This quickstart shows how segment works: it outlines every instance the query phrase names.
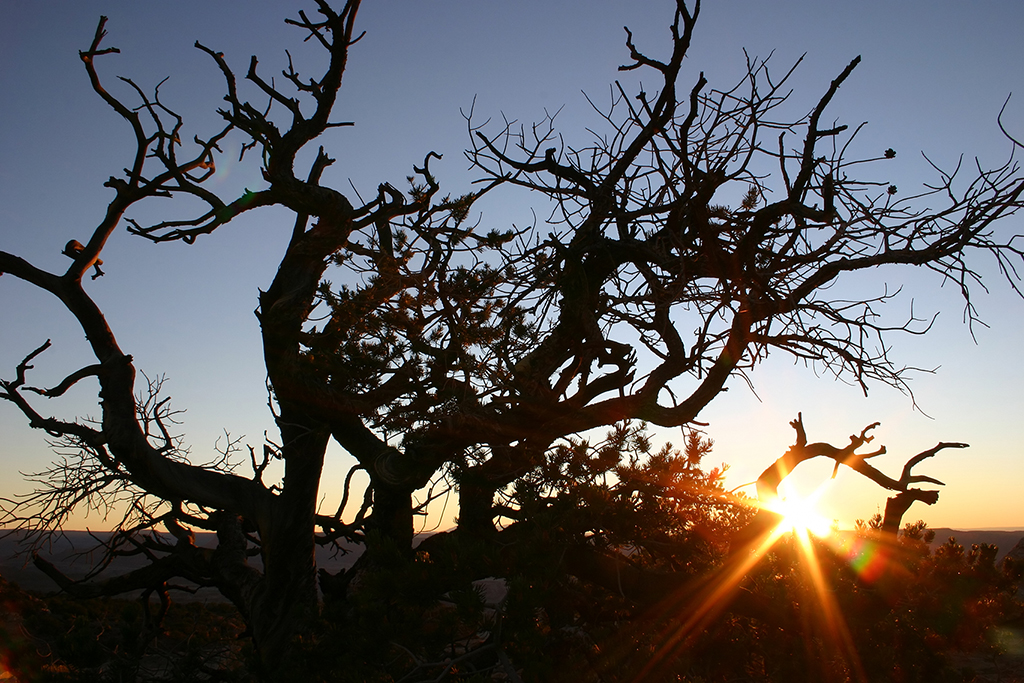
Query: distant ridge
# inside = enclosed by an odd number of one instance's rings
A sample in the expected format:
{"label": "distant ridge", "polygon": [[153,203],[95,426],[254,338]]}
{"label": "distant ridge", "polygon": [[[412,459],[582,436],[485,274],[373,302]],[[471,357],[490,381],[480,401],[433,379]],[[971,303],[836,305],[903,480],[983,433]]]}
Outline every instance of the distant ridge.
{"label": "distant ridge", "polygon": [[[40,549],[40,555],[53,563],[63,572],[72,578],[81,578],[91,568],[90,557],[79,555],[97,546],[97,540],[109,537],[108,532],[66,531],[59,535],[54,535],[51,544]],[[12,532],[0,539],[0,576],[26,590],[45,592],[57,591],[57,587],[52,580],[34,566],[29,555],[18,545],[24,533]],[[334,573],[353,564],[359,554],[354,545],[348,554],[334,553],[331,549],[318,547],[316,551],[318,566]],[[112,563],[104,577],[122,574],[144,566],[148,562],[143,556],[119,558]],[[195,537],[197,546],[212,548],[216,546],[215,534],[210,532],[196,532]],[[214,588],[202,588],[193,599],[206,599],[221,600],[220,595]],[[188,599],[188,593],[174,592],[175,599]],[[260,566],[259,556],[251,559],[253,565]]]}
{"label": "distant ridge", "polygon": [[[51,580],[31,564],[31,559],[24,554],[18,555],[18,542],[22,534],[13,533],[0,539],[0,576],[17,584],[24,589],[45,592],[55,591],[56,587]],[[90,566],[87,558],[76,558],[75,554],[96,546],[96,540],[87,531],[66,531],[63,536],[55,536],[51,546],[40,553],[71,577],[81,577]],[[1024,530],[1017,529],[971,530],[960,530],[948,528],[934,528],[935,538],[931,545],[932,551],[952,537],[968,551],[973,544],[987,543],[998,546],[997,560],[1002,559],[1024,536]],[[317,548],[317,564],[333,573],[350,566],[358,556],[358,550],[353,546],[354,552],[343,555],[332,555],[328,549]],[[124,558],[115,562],[111,569],[111,575],[133,570],[146,562],[141,558]],[[201,532],[196,534],[197,546],[214,547],[216,543],[214,534]],[[194,599],[220,599],[218,594],[212,589],[203,589]],[[97,537],[104,538],[107,533],[94,533]],[[258,564],[258,558],[254,558],[254,564]]]}
{"label": "distant ridge", "polygon": [[955,538],[957,543],[963,546],[968,551],[972,545],[985,543],[998,546],[997,561],[1006,555],[1024,536],[1024,530],[1016,529],[1010,530],[1006,529],[988,530],[959,530],[947,528],[934,528],[935,538],[931,546],[932,550],[946,542],[951,537]]}

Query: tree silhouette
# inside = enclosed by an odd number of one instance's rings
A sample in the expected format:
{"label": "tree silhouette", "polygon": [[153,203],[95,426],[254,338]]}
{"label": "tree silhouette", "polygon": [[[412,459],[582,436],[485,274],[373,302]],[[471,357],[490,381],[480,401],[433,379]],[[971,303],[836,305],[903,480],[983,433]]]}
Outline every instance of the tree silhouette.
{"label": "tree silhouette", "polygon": [[[384,180],[369,200],[320,184],[333,160],[322,146],[307,170],[296,159],[326,130],[351,124],[333,118],[356,32],[357,0],[337,10],[316,0],[317,16],[287,20],[330,57],[322,75],[309,79],[289,61],[280,82],[264,76],[254,56],[241,83],[221,52],[197,43],[225,77],[224,127],[210,138],[188,137],[183,120],[158,96],[129,81],[138,100],[128,104],[106,91],[96,61],[118,50],[103,46],[105,17],[82,58],[94,90],[132,129],[137,149],[124,174],[104,182],[116,195],[86,243],[64,251],[73,261],[65,273],[49,273],[12,254],[0,251],[0,271],[54,294],[84,330],[96,361],[49,389],[29,386],[28,373],[50,342],[29,353],[0,393],[68,454],[36,477],[39,489],[7,506],[7,524],[41,532],[58,529],[74,507],[128,499],[127,514],[108,551],[147,555],[148,567],[104,581],[72,582],[41,558],[36,562],[73,595],[105,595],[141,588],[164,593],[175,577],[215,587],[241,611],[265,666],[279,669],[301,648],[296,638],[316,631],[321,610],[314,547],[355,543],[366,549],[355,566],[340,576],[319,575],[319,585],[337,620],[352,628],[401,584],[422,590],[376,627],[424,617],[423,595],[435,597],[484,576],[528,576],[542,565],[550,574],[530,588],[555,625],[569,627],[580,613],[597,622],[650,605],[660,594],[704,576],[752,513],[721,487],[721,471],[700,469],[709,445],[692,431],[683,451],[654,448],[641,423],[687,429],[734,375],[748,373],[770,353],[785,353],[863,386],[876,382],[905,389],[906,370],[889,359],[887,333],[925,331],[922,320],[886,327],[875,310],[897,294],[842,301],[829,288],[849,274],[889,266],[925,266],[960,286],[971,318],[970,287],[979,282],[973,252],[987,252],[1011,279],[1021,251],[994,224],[1019,209],[1024,180],[1013,161],[965,180],[942,170],[923,192],[905,197],[887,182],[864,174],[896,153],[889,149],[872,159],[846,157],[857,129],[822,123],[826,108],[860,61],[853,59],[802,118],[777,121],[792,70],[776,80],[765,61],[749,59],[743,82],[718,91],[701,76],[682,86],[681,68],[701,6],[677,0],[667,57],[655,59],[627,33],[628,70],[643,70],[657,80],[657,90],[630,95],[621,85],[604,115],[606,128],[585,148],[564,146],[551,117],[529,128],[467,121],[473,143],[467,155],[482,182],[465,195],[442,194],[427,153],[402,190]],[[136,369],[82,283],[119,225],[149,241],[197,243],[238,216],[273,205],[294,213],[290,241],[257,309],[277,436],[249,453],[250,474],[237,469],[243,444],[230,441],[214,463],[200,464],[182,450],[160,380],[150,380],[137,397]],[[546,227],[485,232],[466,218],[479,196],[518,188],[538,192],[552,203]],[[327,445],[333,439],[370,478],[358,514],[346,520],[352,472],[336,515],[316,512]],[[228,135],[243,137],[243,155],[262,169],[264,188],[221,198],[208,186]],[[458,527],[414,549],[415,492],[457,490]],[[88,377],[99,382],[100,416],[95,422],[42,417],[28,394],[55,398]],[[143,225],[129,213],[153,198],[189,198],[205,207],[192,216]],[[446,579],[416,580],[428,559],[448,572]],[[194,530],[216,531],[216,550],[197,548]],[[735,608],[771,620],[754,594]],[[285,465],[280,482],[263,481],[274,459]]]}

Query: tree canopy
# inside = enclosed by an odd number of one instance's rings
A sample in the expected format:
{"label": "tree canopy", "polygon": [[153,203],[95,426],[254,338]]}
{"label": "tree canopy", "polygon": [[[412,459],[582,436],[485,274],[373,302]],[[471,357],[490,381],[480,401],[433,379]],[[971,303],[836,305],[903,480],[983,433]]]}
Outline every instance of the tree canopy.
{"label": "tree canopy", "polygon": [[[53,294],[80,325],[96,360],[52,387],[34,387],[29,374],[51,342],[35,346],[2,384],[0,395],[66,454],[35,478],[38,490],[5,506],[6,524],[42,533],[58,530],[72,508],[128,497],[132,502],[108,550],[146,554],[146,568],[104,580],[72,583],[41,557],[36,562],[70,593],[91,597],[139,589],[164,593],[175,578],[215,587],[239,609],[267,671],[298,662],[308,634],[339,641],[343,657],[370,658],[385,642],[405,650],[414,673],[444,648],[436,603],[490,576],[511,582],[505,615],[520,669],[546,645],[581,631],[574,652],[584,652],[598,624],[626,623],[644,640],[641,616],[668,595],[673,606],[692,604],[694,626],[719,613],[698,609],[722,572],[738,572],[731,584],[733,613],[771,628],[796,629],[798,617],[771,607],[772,589],[742,585],[756,570],[748,555],[778,526],[749,500],[723,489],[721,470],[701,463],[713,443],[698,432],[700,412],[722,392],[729,377],[751,373],[770,354],[785,354],[866,388],[873,383],[905,388],[907,369],[889,358],[890,335],[927,329],[915,319],[896,327],[882,321],[877,309],[899,292],[851,301],[837,297],[834,286],[854,274],[887,266],[928,268],[960,288],[971,318],[970,293],[980,282],[977,258],[992,257],[1014,287],[1021,250],[999,221],[1020,209],[1024,180],[1014,160],[994,169],[939,169],[921,192],[904,193],[877,174],[895,151],[852,157],[858,127],[836,122],[828,106],[860,62],[856,57],[792,120],[784,116],[793,69],[773,73],[767,60],[749,58],[742,82],[722,86],[683,71],[701,5],[678,0],[665,46],[637,45],[627,28],[623,71],[643,70],[650,85],[638,94],[616,85],[601,128],[584,147],[564,143],[553,115],[528,127],[483,119],[468,110],[469,161],[479,181],[467,189],[443,189],[433,171],[436,150],[413,162],[408,179],[381,179],[370,197],[320,182],[336,153],[317,144],[324,132],[352,124],[338,116],[350,50],[358,50],[358,0],[337,8],[320,0],[287,22],[327,55],[325,69],[312,76],[291,60],[276,79],[253,57],[243,76],[216,47],[195,43],[224,78],[221,130],[197,136],[155,90],[128,81],[136,98],[129,102],[108,93],[102,64],[112,56],[102,17],[90,46],[80,54],[94,91],[130,128],[136,148],[125,169],[103,183],[115,195],[85,241],[64,244],[68,270],[50,273],[11,253],[0,252],[0,272]],[[160,378],[138,382],[136,367],[87,289],[103,272],[101,253],[121,225],[137,239],[195,245],[244,214],[274,206],[291,212],[288,244],[257,305],[274,433],[262,445],[228,441],[218,459],[202,462],[183,449]],[[802,459],[825,454],[902,496],[881,525],[893,535],[911,501],[935,502],[910,484],[939,483],[910,469],[949,442],[909,460],[901,477],[886,476],[865,462],[869,426],[845,448],[809,443],[798,417],[796,446],[758,481],[761,498]],[[540,225],[494,229],[473,218],[472,207],[484,194],[518,192],[546,199],[550,212]],[[242,160],[258,167],[264,183],[237,196],[220,196],[210,182],[229,136],[242,139]],[[44,417],[36,397],[55,398],[83,380],[99,384],[97,419]],[[332,440],[356,460],[335,515],[317,508],[325,457]],[[412,520],[434,496],[457,492],[458,527],[418,544]],[[315,547],[363,551],[355,566],[337,576],[316,571]],[[145,223],[135,212],[155,199],[176,201],[193,213]],[[653,444],[646,425],[684,429],[683,449]],[[199,548],[194,532],[215,532],[216,549]],[[350,487],[355,470],[370,478],[365,492]],[[509,658],[496,635],[486,656]],[[281,480],[266,479],[274,461],[284,464]],[[363,499],[355,516],[343,514],[352,497]],[[543,607],[547,624],[527,623]],[[354,637],[370,619],[372,637]],[[463,614],[454,631],[475,622]]]}

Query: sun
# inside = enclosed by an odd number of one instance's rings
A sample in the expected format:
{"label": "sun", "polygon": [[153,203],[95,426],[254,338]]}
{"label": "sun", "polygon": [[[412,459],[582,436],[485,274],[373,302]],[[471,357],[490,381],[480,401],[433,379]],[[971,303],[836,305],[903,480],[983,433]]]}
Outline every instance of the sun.
{"label": "sun", "polygon": [[811,498],[805,498],[793,495],[778,499],[775,511],[783,516],[783,521],[779,524],[782,529],[800,534],[810,533],[820,538],[830,535],[833,523],[818,512],[815,505],[817,499]]}
{"label": "sun", "polygon": [[824,538],[831,535],[834,523],[820,512],[818,503],[831,488],[832,480],[828,478],[808,492],[799,490],[798,486],[786,481],[781,482],[777,495],[764,507],[782,517],[776,529],[780,533],[794,532],[806,542],[811,535],[820,538]]}

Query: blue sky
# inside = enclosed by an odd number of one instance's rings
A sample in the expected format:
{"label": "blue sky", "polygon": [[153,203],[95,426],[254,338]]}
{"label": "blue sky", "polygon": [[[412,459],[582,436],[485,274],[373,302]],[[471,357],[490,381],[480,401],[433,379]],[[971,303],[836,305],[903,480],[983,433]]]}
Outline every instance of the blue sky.
{"label": "blue sky", "polygon": [[[125,94],[115,76],[129,76],[147,90],[169,75],[161,94],[200,134],[214,131],[223,86],[210,59],[191,46],[197,40],[223,53],[242,74],[255,52],[264,74],[280,73],[286,47],[313,74],[320,55],[283,21],[289,3],[182,0],[178,2],[12,0],[0,5],[0,247],[54,271],[67,266],[60,249],[72,237],[85,242],[111,194],[101,184],[127,164],[132,144],[127,126],[92,93],[76,51],[88,47],[100,13],[109,16],[107,43],[123,52],[97,62],[111,90]],[[528,124],[559,108],[558,125],[570,140],[585,140],[585,126],[599,124],[581,91],[602,103],[614,78],[635,91],[637,74],[615,71],[627,59],[622,26],[631,27],[638,45],[656,55],[667,52],[672,3],[611,1],[384,0],[366,3],[359,13],[366,37],[354,48],[337,115],[357,125],[331,132],[322,142],[338,160],[325,180],[369,193],[383,180],[398,185],[432,149],[445,156],[434,168],[447,191],[462,193],[473,178],[461,153],[469,141],[462,113],[474,104],[479,119],[508,117]],[[808,54],[793,80],[792,112],[805,113],[854,55],[864,59],[829,108],[829,117],[851,125],[869,121],[856,146],[865,156],[896,148],[888,179],[907,192],[934,178],[920,152],[945,168],[978,156],[984,166],[999,166],[1010,151],[995,122],[1002,103],[1013,92],[1003,122],[1024,138],[1024,46],[1019,39],[1024,9],[1020,2],[858,2],[716,0],[704,6],[682,80],[685,88],[704,70],[712,87],[732,86],[744,73],[743,47],[753,56],[773,55],[774,72],[781,75],[802,54]],[[947,482],[938,506],[910,510],[934,526],[1024,527],[1024,507],[1017,501],[1024,478],[1020,348],[1024,305],[980,258],[991,292],[975,301],[988,328],[965,329],[958,293],[923,272],[883,271],[848,283],[857,296],[876,295],[885,282],[906,292],[890,309],[894,320],[914,311],[941,314],[927,337],[891,336],[895,357],[908,365],[939,370],[912,380],[919,412],[908,397],[879,385],[868,396],[779,355],[751,374],[756,397],[738,377],[702,416],[717,444],[711,461],[730,463],[732,486],[751,481],[793,442],[789,422],[802,410],[810,439],[840,443],[872,421],[881,421],[877,439],[890,449],[877,465],[897,473],[905,459],[942,441],[966,441],[972,449],[945,452],[917,469]],[[152,245],[119,231],[103,254],[107,276],[88,285],[125,349],[150,376],[166,373],[176,407],[187,409],[183,429],[196,457],[207,455],[224,429],[256,445],[270,427],[255,309],[257,288],[269,284],[292,223],[284,212],[253,213],[194,245]],[[89,360],[82,335],[54,301],[8,276],[0,279],[0,376],[10,377],[19,359],[49,337],[56,346],[37,361],[33,382],[50,384]],[[0,406],[0,496],[26,489],[17,472],[43,468],[51,456],[42,438],[7,404]],[[848,471],[829,484],[824,513],[846,525],[884,505],[885,493]],[[483,225],[500,228],[531,222],[534,197],[511,191],[481,205]],[[39,408],[57,415],[96,415],[95,387],[83,384],[64,399]],[[256,168],[222,163],[215,183],[228,192],[260,184]],[[347,459],[337,451],[324,483],[325,506],[337,505],[336,481],[347,470]],[[807,463],[796,478],[805,490],[829,479],[828,463]],[[1024,233],[1024,217],[1010,218],[1000,230]],[[80,524],[103,525],[95,515]],[[153,204],[153,215],[171,209]]]}

